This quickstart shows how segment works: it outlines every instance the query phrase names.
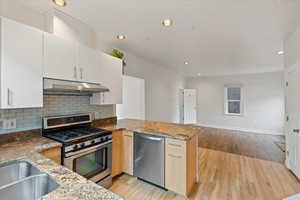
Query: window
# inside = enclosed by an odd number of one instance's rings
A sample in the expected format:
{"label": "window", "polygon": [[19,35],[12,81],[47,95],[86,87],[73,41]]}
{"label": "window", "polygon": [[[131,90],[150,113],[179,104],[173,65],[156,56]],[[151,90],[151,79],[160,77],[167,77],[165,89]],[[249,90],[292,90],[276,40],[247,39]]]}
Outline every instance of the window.
{"label": "window", "polygon": [[235,86],[231,87],[225,87],[225,107],[224,105],[225,110],[225,114],[232,115],[241,115],[243,110],[242,97],[242,88],[238,86]]}

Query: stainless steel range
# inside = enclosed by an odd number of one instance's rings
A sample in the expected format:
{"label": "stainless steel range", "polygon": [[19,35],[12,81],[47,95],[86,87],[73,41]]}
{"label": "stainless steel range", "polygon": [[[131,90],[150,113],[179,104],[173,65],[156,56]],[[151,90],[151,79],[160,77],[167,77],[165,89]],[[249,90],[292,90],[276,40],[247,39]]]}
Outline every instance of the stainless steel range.
{"label": "stainless steel range", "polygon": [[45,117],[43,120],[43,136],[57,141],[63,143],[62,152],[62,164],[68,168],[92,181],[97,183],[105,187],[109,187],[111,184],[112,146],[112,132],[105,130],[91,127],[92,118],[90,114],[76,114],[78,115],[73,115],[50,117]]}

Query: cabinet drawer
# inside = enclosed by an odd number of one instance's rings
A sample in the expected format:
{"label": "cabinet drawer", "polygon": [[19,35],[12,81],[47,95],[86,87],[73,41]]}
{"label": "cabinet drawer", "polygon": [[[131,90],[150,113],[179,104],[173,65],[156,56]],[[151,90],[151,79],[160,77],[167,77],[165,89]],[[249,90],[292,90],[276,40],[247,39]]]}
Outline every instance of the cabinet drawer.
{"label": "cabinet drawer", "polygon": [[185,156],[186,148],[186,142],[184,141],[179,140],[175,139],[171,139],[167,138],[166,143],[166,148],[167,148],[169,153],[167,154],[169,154],[174,157],[174,156],[176,157],[180,157]]}

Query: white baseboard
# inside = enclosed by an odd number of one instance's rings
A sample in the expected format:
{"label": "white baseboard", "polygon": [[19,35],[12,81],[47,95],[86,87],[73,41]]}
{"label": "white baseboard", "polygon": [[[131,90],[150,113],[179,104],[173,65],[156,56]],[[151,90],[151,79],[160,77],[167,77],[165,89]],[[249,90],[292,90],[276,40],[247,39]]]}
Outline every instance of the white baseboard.
{"label": "white baseboard", "polygon": [[233,130],[245,132],[250,132],[260,134],[279,135],[284,135],[284,133],[280,132],[278,132],[270,130],[253,129],[237,127],[218,126],[218,125],[207,124],[197,123],[198,126],[201,126],[211,128],[216,128],[220,129]]}

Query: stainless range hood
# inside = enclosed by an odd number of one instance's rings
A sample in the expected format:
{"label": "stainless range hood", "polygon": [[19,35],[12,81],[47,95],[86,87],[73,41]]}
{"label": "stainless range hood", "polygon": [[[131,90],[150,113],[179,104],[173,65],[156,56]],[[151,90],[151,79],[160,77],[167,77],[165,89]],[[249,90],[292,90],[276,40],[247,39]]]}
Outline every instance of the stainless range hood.
{"label": "stainless range hood", "polygon": [[44,78],[43,83],[44,83],[43,90],[45,95],[60,95],[81,96],[90,96],[95,93],[99,93],[108,92],[109,90],[110,89],[100,84],[89,83],[63,80],[54,79]]}

